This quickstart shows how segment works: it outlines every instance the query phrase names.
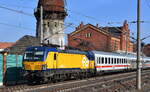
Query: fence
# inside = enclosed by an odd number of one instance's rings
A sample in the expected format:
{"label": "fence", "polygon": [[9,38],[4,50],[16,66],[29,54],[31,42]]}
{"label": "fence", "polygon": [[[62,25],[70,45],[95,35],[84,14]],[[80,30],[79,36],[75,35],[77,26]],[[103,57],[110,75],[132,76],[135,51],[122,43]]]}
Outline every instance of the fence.
{"label": "fence", "polygon": [[[7,69],[6,74],[6,78],[5,82],[4,80],[5,84],[12,85],[10,84],[15,84],[19,83],[22,79],[21,75],[22,67],[22,55],[8,55],[7,58]],[[2,79],[3,79],[2,73],[3,67],[2,69],[3,61],[3,57],[0,53],[0,62],[1,60],[0,65],[0,81],[1,85],[3,81]]]}

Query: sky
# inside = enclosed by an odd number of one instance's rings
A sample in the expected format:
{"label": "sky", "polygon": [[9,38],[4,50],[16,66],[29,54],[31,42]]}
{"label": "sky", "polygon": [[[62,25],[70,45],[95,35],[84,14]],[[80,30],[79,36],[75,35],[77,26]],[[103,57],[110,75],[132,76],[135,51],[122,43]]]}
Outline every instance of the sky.
{"label": "sky", "polygon": [[[78,26],[83,20],[84,24],[85,24],[89,23],[95,25],[98,23],[101,26],[122,26],[125,19],[129,22],[129,27],[131,31],[131,36],[137,37],[136,36],[136,31],[137,31],[136,27],[136,23],[131,23],[130,22],[138,20],[137,19],[137,0],[67,0],[66,7],[68,15],[65,20],[65,25],[66,27],[65,32],[66,34],[71,32],[74,31],[75,26]],[[37,6],[38,0],[0,0],[0,42],[14,42],[16,41],[20,38],[25,35],[31,35],[35,36],[36,28],[36,20],[34,16],[34,10]],[[146,22],[141,24],[141,39],[150,35],[150,0],[141,0],[141,20]],[[148,43],[150,43],[150,37],[144,40],[143,41],[143,42]],[[3,8],[1,7],[5,7],[10,8],[17,11],[11,11]],[[28,13],[30,15],[21,14],[23,13],[18,13],[18,11]],[[74,24],[70,26],[67,26],[71,23],[71,24]],[[111,22],[111,24],[107,23]]]}

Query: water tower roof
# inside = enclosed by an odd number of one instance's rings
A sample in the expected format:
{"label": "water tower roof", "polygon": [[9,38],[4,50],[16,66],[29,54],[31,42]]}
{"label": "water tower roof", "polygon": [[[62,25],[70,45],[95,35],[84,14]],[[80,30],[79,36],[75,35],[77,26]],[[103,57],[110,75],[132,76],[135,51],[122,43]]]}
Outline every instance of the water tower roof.
{"label": "water tower roof", "polygon": [[48,11],[61,12],[65,12],[64,7],[64,0],[39,0],[38,7],[39,9],[42,4],[44,11]]}

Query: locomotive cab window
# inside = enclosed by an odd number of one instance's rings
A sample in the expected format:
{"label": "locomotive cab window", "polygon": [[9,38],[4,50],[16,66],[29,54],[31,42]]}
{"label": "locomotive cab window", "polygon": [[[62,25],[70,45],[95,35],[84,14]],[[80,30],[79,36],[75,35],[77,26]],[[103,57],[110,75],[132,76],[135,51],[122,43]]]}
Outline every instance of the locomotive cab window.
{"label": "locomotive cab window", "polygon": [[25,62],[26,61],[43,61],[44,59],[44,52],[42,51],[26,51],[23,58]]}

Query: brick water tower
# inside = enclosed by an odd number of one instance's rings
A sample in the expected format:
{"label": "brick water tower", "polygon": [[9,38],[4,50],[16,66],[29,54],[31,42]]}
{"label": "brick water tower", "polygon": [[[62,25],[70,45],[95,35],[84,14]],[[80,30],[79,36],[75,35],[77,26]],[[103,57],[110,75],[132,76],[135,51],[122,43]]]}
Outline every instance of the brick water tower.
{"label": "brick water tower", "polygon": [[63,48],[65,44],[64,35],[64,20],[67,15],[66,10],[65,12],[65,7],[64,0],[39,0],[37,8],[35,11],[35,16],[37,20],[36,29],[36,36],[41,42],[42,43],[47,44],[58,45],[62,48]]}

